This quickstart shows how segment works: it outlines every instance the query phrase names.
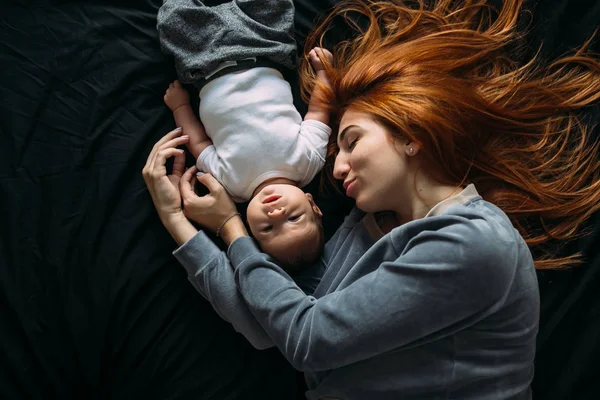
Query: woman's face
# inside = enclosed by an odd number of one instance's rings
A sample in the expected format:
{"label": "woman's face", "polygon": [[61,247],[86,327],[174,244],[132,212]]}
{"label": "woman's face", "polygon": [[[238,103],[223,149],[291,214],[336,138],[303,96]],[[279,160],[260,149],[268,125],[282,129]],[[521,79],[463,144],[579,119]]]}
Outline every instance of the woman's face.
{"label": "woman's face", "polygon": [[375,212],[395,209],[400,201],[405,197],[407,185],[411,174],[408,172],[407,161],[408,142],[393,139],[388,130],[367,114],[348,110],[343,116],[340,123],[338,138],[339,152],[335,159],[334,172],[334,177],[339,180],[343,180],[345,193],[356,200],[356,206],[366,212]]}

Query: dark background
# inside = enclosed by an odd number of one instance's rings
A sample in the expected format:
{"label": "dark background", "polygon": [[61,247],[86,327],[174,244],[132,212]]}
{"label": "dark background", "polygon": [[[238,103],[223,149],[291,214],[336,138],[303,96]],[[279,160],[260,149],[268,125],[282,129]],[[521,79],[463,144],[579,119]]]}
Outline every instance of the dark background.
{"label": "dark background", "polygon": [[[162,99],[166,87],[175,77],[172,61],[160,53],[155,26],[160,0],[22,1],[9,0],[0,5],[0,397],[7,399],[103,399],[138,398],[161,399],[292,399],[302,388],[302,381],[276,350],[256,351],[226,323],[221,320],[188,282],[184,271],[170,254],[176,245],[159,222],[142,179],[141,170],[152,145],[175,125]],[[597,218],[589,225],[593,234],[576,242],[571,249],[584,251],[588,262],[574,271],[540,273],[542,311],[534,389],[535,399],[600,399],[600,223]],[[599,1],[528,1],[527,6],[533,13],[530,51],[534,51],[543,42],[542,56],[557,56],[588,39],[600,21]],[[315,16],[335,1],[297,0],[297,22],[300,45]],[[320,196],[328,235],[332,233],[348,207],[348,202],[337,196]],[[598,121],[597,110],[590,110],[590,116]]]}

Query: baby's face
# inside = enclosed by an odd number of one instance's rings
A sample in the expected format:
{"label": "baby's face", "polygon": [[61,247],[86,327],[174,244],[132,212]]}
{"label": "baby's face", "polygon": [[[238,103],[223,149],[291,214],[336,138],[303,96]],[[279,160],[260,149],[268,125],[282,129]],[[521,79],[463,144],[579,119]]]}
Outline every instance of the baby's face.
{"label": "baby's face", "polygon": [[321,213],[312,200],[312,197],[293,185],[279,184],[274,184],[265,187],[252,199],[248,206],[247,213],[247,220],[253,235],[263,251],[279,260],[285,260],[291,251],[313,251],[318,244],[320,227],[319,218]]}

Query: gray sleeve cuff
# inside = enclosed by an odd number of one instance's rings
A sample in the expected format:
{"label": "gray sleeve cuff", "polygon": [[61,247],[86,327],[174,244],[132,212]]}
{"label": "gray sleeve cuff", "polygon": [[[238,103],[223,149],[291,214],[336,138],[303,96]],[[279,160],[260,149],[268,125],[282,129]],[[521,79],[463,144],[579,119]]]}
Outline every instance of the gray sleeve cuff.
{"label": "gray sleeve cuff", "polygon": [[219,256],[222,252],[206,235],[203,231],[200,231],[172,253],[175,257],[184,267],[187,270],[188,276],[195,276],[197,271],[203,266],[215,258]]}
{"label": "gray sleeve cuff", "polygon": [[233,241],[229,247],[227,254],[229,259],[231,261],[234,271],[243,261],[252,256],[261,253],[261,251],[256,244],[253,239],[249,236],[243,236]]}

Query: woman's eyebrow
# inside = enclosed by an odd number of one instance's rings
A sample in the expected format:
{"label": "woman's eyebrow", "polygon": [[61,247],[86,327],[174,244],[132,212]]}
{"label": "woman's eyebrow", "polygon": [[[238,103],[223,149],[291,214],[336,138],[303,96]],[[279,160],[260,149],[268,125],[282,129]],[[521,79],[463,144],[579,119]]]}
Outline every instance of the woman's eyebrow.
{"label": "woman's eyebrow", "polygon": [[350,125],[346,127],[345,127],[338,136],[338,143],[341,143],[343,140],[346,134],[350,129],[355,128],[359,128],[359,126],[357,125]]}

